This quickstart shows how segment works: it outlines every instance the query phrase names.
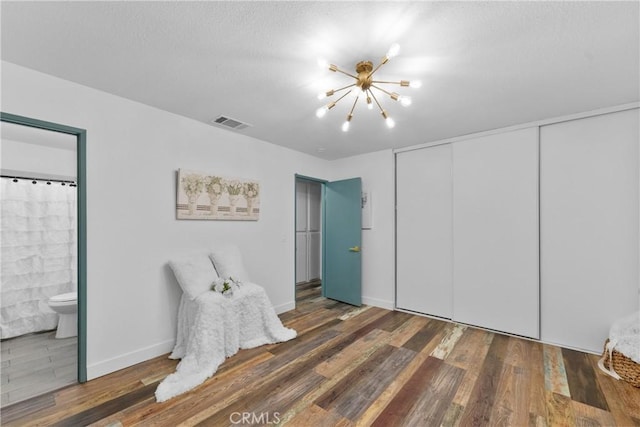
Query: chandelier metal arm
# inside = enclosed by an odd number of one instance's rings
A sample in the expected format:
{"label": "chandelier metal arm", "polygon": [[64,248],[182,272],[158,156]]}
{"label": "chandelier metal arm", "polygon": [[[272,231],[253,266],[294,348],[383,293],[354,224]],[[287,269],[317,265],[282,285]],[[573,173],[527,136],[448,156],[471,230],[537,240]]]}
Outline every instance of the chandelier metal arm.
{"label": "chandelier metal arm", "polygon": [[383,65],[387,63],[389,60],[389,59],[386,55],[379,64],[373,69],[369,75],[369,77],[372,77],[375,72]]}
{"label": "chandelier metal arm", "polygon": [[351,120],[353,116],[353,112],[357,103],[357,102],[359,98],[359,94],[354,101],[354,102],[350,111],[347,117],[347,121],[349,121]]}
{"label": "chandelier metal arm", "polygon": [[354,75],[342,70],[336,66],[335,65],[331,65],[330,68],[330,70],[335,72],[339,72],[353,78],[357,80],[357,76]]}
{"label": "chandelier metal arm", "polygon": [[409,86],[407,85],[409,84],[405,85],[402,83],[406,81],[381,81],[376,80],[372,81],[372,83],[385,84],[394,84],[404,86]]}
{"label": "chandelier metal arm", "polygon": [[372,90],[368,90],[368,92],[374,100],[377,105],[382,113],[384,113],[384,109],[381,106],[381,105],[375,96],[375,95]]}
{"label": "chandelier metal arm", "polygon": [[389,92],[386,90],[378,86],[372,84],[371,87],[372,87],[388,95],[394,99],[395,100],[397,100],[398,96],[397,94]]}
{"label": "chandelier metal arm", "polygon": [[338,89],[334,89],[327,91],[325,95],[328,97],[333,95],[337,92],[350,88],[356,85],[356,83],[353,83],[353,84],[342,87]]}
{"label": "chandelier metal arm", "polygon": [[334,106],[341,100],[353,91],[351,90],[349,90],[349,91],[340,96],[340,97],[330,104],[334,104],[331,106]]}

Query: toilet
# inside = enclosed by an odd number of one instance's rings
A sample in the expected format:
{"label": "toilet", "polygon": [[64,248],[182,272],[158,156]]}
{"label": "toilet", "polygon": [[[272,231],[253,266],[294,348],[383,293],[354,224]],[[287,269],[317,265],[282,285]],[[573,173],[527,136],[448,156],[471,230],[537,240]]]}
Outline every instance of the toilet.
{"label": "toilet", "polygon": [[51,297],[48,302],[49,307],[57,313],[59,317],[56,335],[55,338],[67,338],[77,336],[77,292],[69,292]]}

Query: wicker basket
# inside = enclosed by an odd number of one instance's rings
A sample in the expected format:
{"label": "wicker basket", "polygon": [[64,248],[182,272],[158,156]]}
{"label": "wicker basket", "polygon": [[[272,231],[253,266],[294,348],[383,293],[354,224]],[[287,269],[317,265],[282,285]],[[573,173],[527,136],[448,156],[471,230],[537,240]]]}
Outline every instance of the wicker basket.
{"label": "wicker basket", "polygon": [[611,369],[608,362],[611,360],[614,370],[621,378],[623,380],[629,383],[635,387],[640,387],[640,365],[621,353],[615,350],[612,350],[611,359],[607,353],[606,345],[608,344],[609,340],[605,341],[605,347],[603,355],[604,357],[604,365],[607,369]]}

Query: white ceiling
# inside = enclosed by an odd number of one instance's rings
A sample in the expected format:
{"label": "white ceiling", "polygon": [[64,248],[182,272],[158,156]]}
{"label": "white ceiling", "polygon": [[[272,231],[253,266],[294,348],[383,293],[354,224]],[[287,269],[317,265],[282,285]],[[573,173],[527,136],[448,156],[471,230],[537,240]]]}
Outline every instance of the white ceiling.
{"label": "white ceiling", "polygon": [[[1,2],[2,59],[207,123],[222,114],[254,125],[240,133],[324,158],[333,159],[388,148],[396,148],[640,100],[639,2],[158,2]],[[385,96],[379,99],[398,125],[388,130],[378,112],[357,107],[349,133],[339,130],[352,104],[345,99],[322,119],[315,118],[315,110],[323,103],[316,98],[317,92],[350,84],[350,78],[318,68],[317,58],[324,58],[351,72],[359,60],[378,62],[393,42],[399,42],[402,51],[376,74],[379,79],[421,79],[422,89],[396,88],[400,94],[411,94],[414,104],[406,109]]]}

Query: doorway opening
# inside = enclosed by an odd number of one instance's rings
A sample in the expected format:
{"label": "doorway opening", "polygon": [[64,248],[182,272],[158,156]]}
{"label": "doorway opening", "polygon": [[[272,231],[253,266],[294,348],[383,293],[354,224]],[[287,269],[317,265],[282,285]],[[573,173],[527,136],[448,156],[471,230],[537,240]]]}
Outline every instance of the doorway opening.
{"label": "doorway opening", "polygon": [[2,335],[2,412],[15,404],[74,383],[86,381],[86,165],[86,130],[5,113],[0,113],[3,156],[2,158],[3,236],[7,238],[2,245],[3,274],[1,331]]}
{"label": "doorway opening", "polygon": [[296,254],[295,259],[295,294],[296,306],[316,301],[322,297],[322,182],[315,180],[300,177],[296,177],[296,216],[295,243]]}
{"label": "doorway opening", "polygon": [[329,182],[302,176],[295,175],[295,249],[295,269],[296,309],[300,310],[300,305],[304,303],[308,307],[313,307],[316,302],[322,304],[324,298],[356,306],[362,306],[361,246],[362,242],[362,179],[358,177]]}

